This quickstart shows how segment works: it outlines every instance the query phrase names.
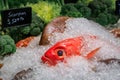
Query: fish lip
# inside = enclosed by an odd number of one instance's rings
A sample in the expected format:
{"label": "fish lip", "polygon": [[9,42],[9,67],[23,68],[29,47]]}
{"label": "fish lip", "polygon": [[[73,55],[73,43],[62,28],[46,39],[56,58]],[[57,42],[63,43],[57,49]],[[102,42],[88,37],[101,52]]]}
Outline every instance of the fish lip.
{"label": "fish lip", "polygon": [[47,64],[50,65],[55,65],[52,61],[52,60],[48,58],[48,57],[44,55],[44,56],[41,57],[41,60],[44,61],[42,62]]}

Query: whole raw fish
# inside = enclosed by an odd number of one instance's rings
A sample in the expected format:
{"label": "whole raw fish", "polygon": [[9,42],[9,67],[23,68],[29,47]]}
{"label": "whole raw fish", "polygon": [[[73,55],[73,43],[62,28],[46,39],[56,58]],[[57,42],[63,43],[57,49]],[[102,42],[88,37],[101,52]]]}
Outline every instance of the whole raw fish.
{"label": "whole raw fish", "polygon": [[[45,54],[41,57],[41,61],[42,59],[43,63],[46,63],[50,65],[55,65],[59,62],[62,61],[63,62],[66,57],[69,57],[74,55],[75,57],[77,55],[85,57],[87,59],[93,58],[94,56],[100,48],[101,47],[98,47],[89,52],[88,53],[86,56],[84,56],[81,54],[81,50],[85,44],[84,43],[84,37],[80,36],[79,37],[71,38],[63,40],[59,42],[58,42],[45,52]],[[96,36],[89,36],[91,40],[92,39],[96,39]]]}

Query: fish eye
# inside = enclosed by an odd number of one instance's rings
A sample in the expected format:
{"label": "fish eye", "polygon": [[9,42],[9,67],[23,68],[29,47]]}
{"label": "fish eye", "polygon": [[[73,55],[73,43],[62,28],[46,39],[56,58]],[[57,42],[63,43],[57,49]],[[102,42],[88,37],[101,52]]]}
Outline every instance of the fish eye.
{"label": "fish eye", "polygon": [[63,52],[64,54],[63,50],[58,50],[57,53],[58,56],[63,56]]}
{"label": "fish eye", "polygon": [[57,52],[58,56],[62,56],[63,55],[63,51],[62,50],[58,50]]}

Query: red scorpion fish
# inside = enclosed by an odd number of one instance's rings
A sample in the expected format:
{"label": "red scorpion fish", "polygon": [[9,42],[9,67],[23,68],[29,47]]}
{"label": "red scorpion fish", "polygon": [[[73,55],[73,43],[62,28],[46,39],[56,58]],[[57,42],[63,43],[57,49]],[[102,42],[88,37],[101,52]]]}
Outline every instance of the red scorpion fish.
{"label": "red scorpion fish", "polygon": [[27,47],[30,42],[30,41],[34,39],[34,37],[30,37],[26,38],[22,40],[20,40],[20,41],[16,43],[16,47]]}
{"label": "red scorpion fish", "polygon": [[[85,56],[82,55],[81,52],[82,47],[85,45],[83,40],[85,39],[81,36],[82,37],[78,37],[66,39],[59,42],[58,42],[45,52],[45,53],[41,58],[41,59],[43,63],[47,63],[47,64],[52,66],[53,64],[53,66],[57,64],[57,63],[61,61],[62,62],[64,62],[65,58],[67,57],[74,56],[72,55],[76,56],[77,55],[85,57],[86,59],[90,59],[94,57],[94,56],[100,48],[101,47],[98,47],[91,51]],[[96,39],[96,36],[89,36],[91,40],[92,39]]]}

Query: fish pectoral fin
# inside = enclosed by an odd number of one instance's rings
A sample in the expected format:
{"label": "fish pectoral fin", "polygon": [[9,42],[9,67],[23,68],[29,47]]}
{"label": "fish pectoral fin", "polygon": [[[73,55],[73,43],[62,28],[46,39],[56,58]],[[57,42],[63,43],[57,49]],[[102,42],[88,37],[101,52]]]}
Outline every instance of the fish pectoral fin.
{"label": "fish pectoral fin", "polygon": [[93,57],[101,47],[99,47],[95,49],[88,53],[86,57],[88,59],[93,58]]}

